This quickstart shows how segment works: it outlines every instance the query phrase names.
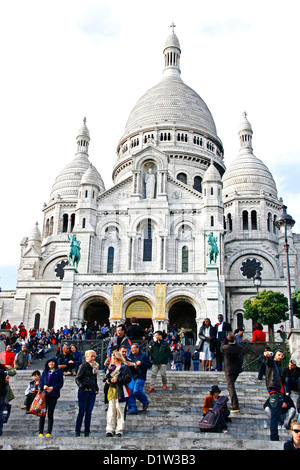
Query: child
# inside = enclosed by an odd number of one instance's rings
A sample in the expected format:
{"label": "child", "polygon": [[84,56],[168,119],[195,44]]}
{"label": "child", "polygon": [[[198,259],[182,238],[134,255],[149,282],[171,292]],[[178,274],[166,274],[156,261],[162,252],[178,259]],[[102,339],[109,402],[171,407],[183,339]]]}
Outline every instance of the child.
{"label": "child", "polygon": [[33,380],[29,382],[27,389],[25,391],[25,397],[24,406],[20,408],[22,409],[26,409],[26,414],[30,414],[30,408],[33,401],[38,391],[39,385],[40,375],[41,375],[39,370],[35,370],[32,374],[32,376]]}

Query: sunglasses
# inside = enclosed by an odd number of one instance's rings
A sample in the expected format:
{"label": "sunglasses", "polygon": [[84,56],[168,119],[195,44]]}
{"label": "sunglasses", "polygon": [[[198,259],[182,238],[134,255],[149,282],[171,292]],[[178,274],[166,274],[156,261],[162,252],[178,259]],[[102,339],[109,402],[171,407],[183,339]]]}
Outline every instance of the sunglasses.
{"label": "sunglasses", "polygon": [[294,432],[298,434],[300,431],[300,429],[293,429],[292,432]]}

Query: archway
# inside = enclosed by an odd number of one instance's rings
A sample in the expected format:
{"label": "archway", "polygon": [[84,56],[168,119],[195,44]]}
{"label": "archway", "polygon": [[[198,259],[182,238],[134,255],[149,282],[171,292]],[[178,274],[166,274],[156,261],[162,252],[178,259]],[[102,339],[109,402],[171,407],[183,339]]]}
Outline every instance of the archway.
{"label": "archway", "polygon": [[152,309],[150,305],[146,302],[142,300],[135,300],[129,304],[126,310],[126,325],[130,325],[132,317],[136,318],[138,323],[143,329],[148,328],[152,325]]}
{"label": "archway", "polygon": [[187,338],[191,344],[195,344],[197,337],[196,311],[193,305],[186,301],[178,301],[172,305],[169,311],[169,325],[171,326],[175,324],[178,331],[181,327],[185,329],[187,333]]}
{"label": "archway", "polygon": [[84,320],[86,320],[90,326],[96,321],[102,326],[105,322],[108,326],[109,325],[109,321],[110,311],[108,305],[103,301],[99,300],[97,301],[93,301],[89,303],[85,309],[84,314]]}

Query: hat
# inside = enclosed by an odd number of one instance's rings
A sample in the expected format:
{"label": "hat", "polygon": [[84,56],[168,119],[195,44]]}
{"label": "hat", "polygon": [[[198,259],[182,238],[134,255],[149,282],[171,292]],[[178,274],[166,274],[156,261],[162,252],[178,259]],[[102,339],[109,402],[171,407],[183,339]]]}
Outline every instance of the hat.
{"label": "hat", "polygon": [[213,385],[211,388],[210,394],[212,395],[213,394],[217,392],[221,393],[221,391],[217,385]]}
{"label": "hat", "polygon": [[295,365],[296,365],[296,360],[294,359],[290,359],[289,363],[291,363]]}

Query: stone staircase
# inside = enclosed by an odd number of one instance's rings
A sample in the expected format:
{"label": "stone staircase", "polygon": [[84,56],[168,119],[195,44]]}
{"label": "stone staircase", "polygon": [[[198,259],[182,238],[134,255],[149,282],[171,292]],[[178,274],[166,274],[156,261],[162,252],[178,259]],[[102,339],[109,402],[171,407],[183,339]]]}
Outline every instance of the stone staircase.
{"label": "stone staircase", "polygon": [[[32,370],[19,371],[9,380],[16,399],[11,402],[12,408],[8,423],[4,425],[3,435],[0,439],[0,450],[95,450],[112,451],[116,450],[129,451],[174,451],[178,450],[191,452],[199,450],[282,450],[284,441],[290,439],[290,432],[281,429],[279,442],[270,442],[269,437],[269,428],[265,430],[263,424],[266,417],[262,408],[267,396],[264,382],[257,381],[257,372],[243,372],[238,379],[236,385],[241,411],[230,415],[232,422],[228,423],[228,433],[201,433],[197,425],[202,416],[202,407],[205,396],[209,393],[211,385],[218,384],[224,394],[228,395],[224,372],[200,372],[168,371],[168,390],[162,390],[160,374],[157,379],[157,392],[148,395],[150,402],[148,410],[137,415],[127,415],[124,438],[109,438],[105,437],[106,414],[102,391],[98,394],[92,417],[91,433],[89,437],[75,437],[75,424],[77,413],[77,387],[73,377],[65,377],[65,382],[55,412],[53,434],[50,438],[38,438],[38,417],[27,414],[19,408],[24,404],[24,392],[31,378]],[[151,372],[149,372],[145,390],[148,391]],[[100,373],[98,384],[102,387],[102,373]]]}

